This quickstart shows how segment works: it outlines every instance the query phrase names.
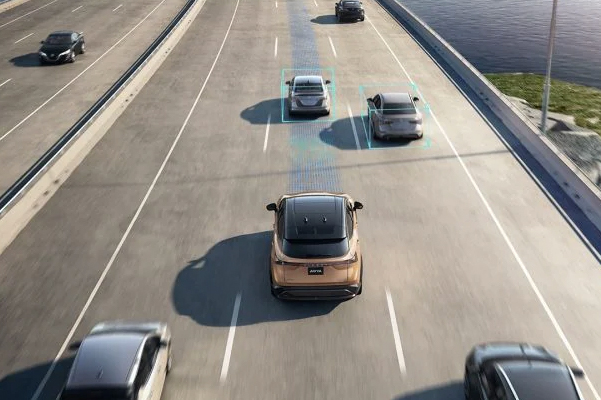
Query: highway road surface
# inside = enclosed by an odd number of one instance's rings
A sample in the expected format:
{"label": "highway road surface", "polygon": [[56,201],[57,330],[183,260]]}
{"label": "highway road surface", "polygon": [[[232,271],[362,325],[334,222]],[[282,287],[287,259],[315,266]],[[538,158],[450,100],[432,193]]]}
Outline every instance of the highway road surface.
{"label": "highway road surface", "polygon": [[[67,130],[71,127],[141,54],[154,40],[183,6],[186,0],[163,1],[159,0],[105,0],[101,1],[81,0],[32,0],[0,14],[0,158],[2,165],[0,172],[0,192],[4,192],[21,175]],[[74,64],[40,66],[37,56],[40,43],[50,32],[65,29],[83,32],[86,42],[86,53],[78,56]]]}
{"label": "highway road surface", "polygon": [[[579,384],[588,400],[601,388],[601,340],[600,262],[485,120],[412,38],[375,1],[365,0],[367,20],[359,23],[335,24],[332,0],[281,1],[208,0],[189,31],[120,119],[55,195],[0,257],[0,393],[11,399],[55,399],[73,354],[63,348],[81,338],[99,321],[122,318],[166,321],[173,328],[174,366],[163,395],[163,400],[214,399],[462,399],[463,364],[466,353],[476,343],[492,340],[530,341],[548,346],[574,365],[577,356],[590,379]],[[344,190],[366,205],[358,219],[365,265],[363,295],[341,303],[285,303],[271,298],[268,285],[268,256],[272,216],[264,207],[285,191],[308,189]],[[361,92],[371,95],[394,85],[417,91],[427,116],[425,139],[406,144],[370,144],[363,128]],[[283,68],[322,68],[329,79],[333,70],[336,111],[315,121],[283,123],[280,105],[281,81]]]}

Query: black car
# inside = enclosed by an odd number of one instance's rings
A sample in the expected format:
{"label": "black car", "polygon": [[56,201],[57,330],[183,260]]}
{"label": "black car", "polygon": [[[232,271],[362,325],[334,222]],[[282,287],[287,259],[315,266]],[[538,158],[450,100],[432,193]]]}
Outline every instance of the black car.
{"label": "black car", "polygon": [[577,368],[567,366],[559,357],[544,347],[525,343],[512,343],[498,342],[477,345],[471,350],[466,359],[464,385],[465,396],[467,400],[515,400],[541,399],[564,400],[582,400],[582,396],[575,381],[575,377],[584,377],[584,372]]}
{"label": "black car", "polygon": [[358,0],[341,0],[335,4],[335,13],[338,23],[345,19],[350,20],[357,20],[364,21],[364,10],[362,2]]}
{"label": "black car", "polygon": [[39,50],[39,58],[41,64],[51,63],[74,62],[76,57],[76,55],[85,53],[85,41],[82,33],[71,31],[57,31],[52,33],[43,41],[41,41],[42,46]]}

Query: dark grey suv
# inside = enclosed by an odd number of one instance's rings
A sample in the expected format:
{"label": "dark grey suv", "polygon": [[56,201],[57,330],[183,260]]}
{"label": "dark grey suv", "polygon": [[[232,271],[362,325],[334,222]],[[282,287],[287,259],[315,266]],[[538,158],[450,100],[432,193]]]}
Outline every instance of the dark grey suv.
{"label": "dark grey suv", "polygon": [[335,14],[338,22],[342,22],[344,20],[357,20],[364,21],[365,18],[363,4],[360,0],[339,0],[335,5]]}
{"label": "dark grey suv", "polygon": [[575,377],[584,377],[584,372],[577,368],[567,366],[559,357],[544,347],[525,343],[504,343],[499,342],[482,344],[475,346],[468,355],[466,360],[464,384],[465,396],[467,400],[524,400],[535,399],[564,400],[582,400],[582,396],[575,381]]}
{"label": "dark grey suv", "polygon": [[164,385],[166,375],[171,368],[172,361],[171,352],[171,336],[169,328],[164,324],[158,322],[148,323],[136,323],[121,321],[112,321],[96,325],[85,339],[77,345],[78,350],[66,383],[58,399],[63,400],[154,400],[159,399]]}

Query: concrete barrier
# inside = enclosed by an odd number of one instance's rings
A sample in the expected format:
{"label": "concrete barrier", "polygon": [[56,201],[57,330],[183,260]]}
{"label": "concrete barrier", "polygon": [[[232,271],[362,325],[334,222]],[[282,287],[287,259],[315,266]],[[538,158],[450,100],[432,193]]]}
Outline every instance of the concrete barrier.
{"label": "concrete barrier", "polygon": [[452,68],[503,123],[520,141],[526,149],[554,179],[557,183],[585,214],[596,227],[601,231],[601,190],[574,164],[566,156],[562,154],[552,142],[541,134],[539,128],[535,125],[474,67],[458,52],[430,27],[412,12],[396,0],[376,0],[388,8],[400,22],[414,31]]}
{"label": "concrete barrier", "polygon": [[159,68],[183,36],[202,8],[206,0],[198,0],[188,11],[169,35],[155,50],[146,61],[112,98],[96,116],[86,125],[78,136],[56,159],[53,164],[39,174],[36,181],[22,196],[0,219],[0,255],[19,233],[48,201],[107,132],[114,123]]}

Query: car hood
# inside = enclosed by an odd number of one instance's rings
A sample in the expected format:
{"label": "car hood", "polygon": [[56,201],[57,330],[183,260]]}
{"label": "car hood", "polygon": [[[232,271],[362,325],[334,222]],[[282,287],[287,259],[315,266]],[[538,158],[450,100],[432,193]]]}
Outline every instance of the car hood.
{"label": "car hood", "polygon": [[42,46],[39,51],[48,54],[59,54],[72,48],[71,47],[70,45],[53,45],[51,46]]}

